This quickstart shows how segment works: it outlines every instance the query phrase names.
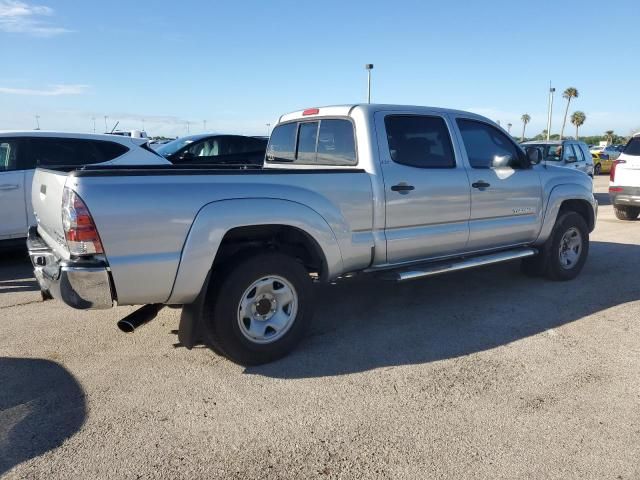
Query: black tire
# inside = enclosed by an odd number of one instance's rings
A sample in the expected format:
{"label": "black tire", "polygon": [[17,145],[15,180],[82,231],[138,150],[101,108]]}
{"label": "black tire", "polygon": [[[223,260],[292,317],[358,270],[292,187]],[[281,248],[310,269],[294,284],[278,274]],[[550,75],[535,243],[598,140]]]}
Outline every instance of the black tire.
{"label": "black tire", "polygon": [[601,173],[601,165],[602,164],[598,163],[594,166],[594,176],[602,174]]}
{"label": "black tire", "polygon": [[640,207],[618,206],[614,205],[614,211],[617,218],[621,220],[626,220],[628,221],[637,219],[640,214]]}
{"label": "black tire", "polygon": [[[245,366],[264,364],[285,356],[294,349],[303,336],[312,316],[313,308],[312,282],[306,269],[291,256],[275,252],[256,254],[231,262],[213,277],[205,302],[203,321],[206,339],[210,346],[234,362]],[[269,343],[257,343],[249,339],[241,329],[239,315],[241,301],[245,293],[253,283],[269,276],[278,276],[290,283],[297,297],[297,310],[288,328],[282,336]]]}
{"label": "black tire", "polygon": [[[577,213],[572,212],[561,212],[557,219],[549,239],[540,248],[539,254],[534,257],[524,259],[521,264],[521,268],[522,272],[530,276],[545,276],[550,279],[557,281],[565,281],[573,279],[580,273],[587,259],[589,248],[589,234],[587,225],[583,217]],[[562,266],[560,256],[560,248],[563,237],[572,228],[576,229],[581,238],[581,246],[578,261],[570,268],[566,268]]]}

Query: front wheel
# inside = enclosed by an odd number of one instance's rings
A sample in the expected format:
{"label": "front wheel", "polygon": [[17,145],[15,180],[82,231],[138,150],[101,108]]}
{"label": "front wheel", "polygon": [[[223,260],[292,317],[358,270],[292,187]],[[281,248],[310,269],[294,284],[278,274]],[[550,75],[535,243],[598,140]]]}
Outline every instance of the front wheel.
{"label": "front wheel", "polygon": [[587,259],[589,248],[589,236],[587,224],[582,216],[575,212],[565,212],[560,215],[556,221],[551,235],[540,249],[540,253],[535,257],[524,259],[522,263],[522,269],[524,273],[535,276],[543,275],[550,279],[558,281],[564,281],[573,279],[580,273]]}
{"label": "front wheel", "polygon": [[617,218],[621,220],[633,220],[637,219],[640,214],[640,207],[618,206],[614,205],[614,212]]}
{"label": "front wheel", "polygon": [[304,266],[290,256],[274,252],[254,255],[236,263],[215,275],[205,303],[204,323],[209,344],[234,362],[244,365],[258,365],[281,358],[293,350],[302,337],[312,314],[312,286],[310,277]]}

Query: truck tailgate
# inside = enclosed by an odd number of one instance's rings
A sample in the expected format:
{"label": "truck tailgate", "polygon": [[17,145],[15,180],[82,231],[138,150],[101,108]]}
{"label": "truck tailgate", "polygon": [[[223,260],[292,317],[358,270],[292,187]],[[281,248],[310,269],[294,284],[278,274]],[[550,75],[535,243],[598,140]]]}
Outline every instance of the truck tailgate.
{"label": "truck tailgate", "polygon": [[32,185],[32,204],[38,225],[38,231],[41,236],[54,251],[62,258],[69,258],[69,252],[66,243],[62,222],[62,205],[63,193],[67,178],[67,172],[37,168],[35,172]]}

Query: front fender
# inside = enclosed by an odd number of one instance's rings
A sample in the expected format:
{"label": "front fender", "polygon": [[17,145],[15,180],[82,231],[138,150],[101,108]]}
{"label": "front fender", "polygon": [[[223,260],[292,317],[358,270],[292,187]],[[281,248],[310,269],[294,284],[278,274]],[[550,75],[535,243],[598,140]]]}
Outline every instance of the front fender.
{"label": "front fender", "polygon": [[563,202],[573,200],[586,202],[592,210],[593,216],[593,224],[589,226],[591,230],[594,228],[597,211],[597,202],[592,191],[579,184],[561,184],[554,187],[551,191],[547,200],[543,224],[539,236],[535,243],[537,245],[544,243],[550,236]]}
{"label": "front fender", "polygon": [[279,199],[235,199],[215,202],[205,205],[197,214],[187,236],[182,252],[180,261],[172,292],[166,304],[187,304],[193,302],[201,291],[224,236],[230,230],[238,227],[258,225],[274,225],[291,226],[302,230],[314,239],[322,251],[326,263],[328,278],[332,278],[343,272],[343,262],[341,252],[335,234],[323,217],[314,210],[300,203]]}

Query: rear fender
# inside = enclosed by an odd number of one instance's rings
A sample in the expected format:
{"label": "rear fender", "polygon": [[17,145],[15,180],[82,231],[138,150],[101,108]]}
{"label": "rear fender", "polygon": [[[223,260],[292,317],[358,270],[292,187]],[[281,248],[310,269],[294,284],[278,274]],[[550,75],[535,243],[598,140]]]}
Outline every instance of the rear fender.
{"label": "rear fender", "polygon": [[328,278],[334,278],[343,272],[343,262],[341,252],[335,234],[323,217],[314,210],[300,203],[278,199],[234,199],[210,203],[204,206],[197,214],[185,242],[172,292],[166,304],[187,304],[193,302],[202,290],[223,238],[229,230],[239,227],[258,225],[275,225],[290,226],[300,229],[314,239],[321,250],[324,257]]}

